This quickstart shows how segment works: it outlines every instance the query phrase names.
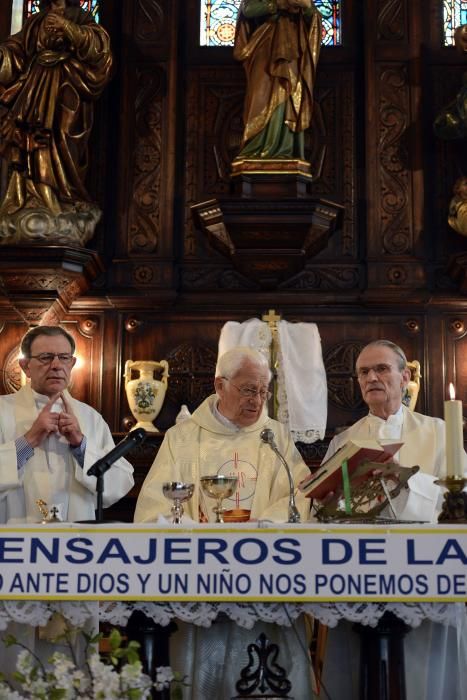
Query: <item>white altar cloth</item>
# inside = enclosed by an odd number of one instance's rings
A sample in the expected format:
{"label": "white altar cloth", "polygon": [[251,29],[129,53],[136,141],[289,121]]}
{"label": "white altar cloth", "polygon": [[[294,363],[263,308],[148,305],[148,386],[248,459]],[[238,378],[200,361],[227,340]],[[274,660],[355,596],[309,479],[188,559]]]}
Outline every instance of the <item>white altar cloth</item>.
{"label": "white altar cloth", "polygon": [[[342,698],[342,685],[332,685],[344,682],[346,700],[357,699],[359,690],[359,640],[350,623],[358,623],[375,627],[385,612],[392,612],[413,629],[406,637],[405,648],[408,700],[438,700],[448,692],[451,700],[466,700],[459,689],[464,681],[467,670],[465,665],[458,663],[459,678],[446,665],[446,660],[455,655],[460,659],[466,651],[463,644],[467,622],[465,605],[461,603],[287,603],[258,603],[156,602],[100,601],[99,616],[101,622],[125,626],[133,611],[140,610],[160,625],[166,626],[173,620],[209,629],[221,614],[245,629],[250,630],[258,622],[273,623],[288,629],[305,612],[332,628],[329,634],[329,653],[325,656],[324,677],[331,698]],[[95,620],[96,603],[92,601],[0,601],[0,638],[10,622],[33,626],[44,626],[54,612],[60,612],[74,625],[85,628]],[[222,629],[215,629],[211,654],[215,653],[217,647],[214,643]],[[447,691],[447,683],[454,683]]]}

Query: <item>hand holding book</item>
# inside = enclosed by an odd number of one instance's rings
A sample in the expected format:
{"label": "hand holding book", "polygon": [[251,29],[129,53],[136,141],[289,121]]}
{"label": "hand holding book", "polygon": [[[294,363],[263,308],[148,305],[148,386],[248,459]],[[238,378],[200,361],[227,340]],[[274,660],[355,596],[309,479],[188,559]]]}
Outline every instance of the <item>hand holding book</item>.
{"label": "hand holding book", "polygon": [[338,450],[335,454],[322,464],[318,470],[299,483],[298,488],[308,497],[312,498],[323,499],[330,493],[342,488],[342,463],[347,460],[347,467],[350,480],[352,483],[352,475],[360,464],[367,462],[383,464],[394,461],[394,455],[402,448],[403,443],[388,443],[384,441],[366,440],[356,440],[348,442]]}

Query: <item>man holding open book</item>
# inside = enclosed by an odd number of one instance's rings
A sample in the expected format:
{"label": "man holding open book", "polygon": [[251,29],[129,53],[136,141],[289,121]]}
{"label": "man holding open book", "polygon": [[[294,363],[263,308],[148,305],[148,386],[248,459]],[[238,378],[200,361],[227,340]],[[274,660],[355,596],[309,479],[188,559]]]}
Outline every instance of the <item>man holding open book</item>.
{"label": "man holding open book", "polygon": [[[323,464],[342,447],[346,448],[354,441],[369,441],[402,443],[401,447],[389,461],[396,459],[403,467],[418,465],[421,469],[408,480],[408,488],[392,501],[399,519],[435,522],[442,503],[442,489],[434,484],[435,479],[446,475],[445,425],[443,420],[410,411],[401,403],[405,388],[410,378],[406,357],[401,348],[387,340],[377,340],[366,346],[357,358],[356,370],[363,398],[369,409],[369,414],[338,435],[331,441]],[[464,673],[467,655],[467,631],[464,608],[460,605],[458,629],[426,619],[405,637],[405,656],[407,700],[439,700],[446,698],[458,700],[465,697]],[[359,637],[350,623],[342,622],[329,635],[324,667],[324,681],[330,697],[355,700],[359,697],[355,671],[358,667]],[[467,464],[467,455],[463,452],[465,472]]]}
{"label": "man holding open book", "polygon": [[[410,377],[406,356],[400,347],[388,340],[377,340],[367,345],[357,358],[356,370],[363,399],[369,408],[369,414],[341,433],[335,436],[330,444],[324,462],[350,441],[359,440],[363,441],[374,440],[384,442],[403,443],[401,448],[390,460],[396,459],[402,466],[409,467],[416,465],[420,466],[420,471],[409,479],[408,486],[393,502],[398,518],[434,522],[442,503],[442,490],[433,483],[446,474],[445,437],[444,420],[409,411],[401,402]],[[467,456],[464,451],[464,470],[467,471]]]}

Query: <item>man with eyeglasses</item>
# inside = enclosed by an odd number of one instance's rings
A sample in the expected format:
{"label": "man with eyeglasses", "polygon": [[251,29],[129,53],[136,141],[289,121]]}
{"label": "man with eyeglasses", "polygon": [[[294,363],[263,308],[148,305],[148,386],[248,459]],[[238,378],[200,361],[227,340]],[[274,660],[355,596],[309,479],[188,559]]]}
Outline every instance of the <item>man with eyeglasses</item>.
{"label": "man with eyeglasses", "polygon": [[[368,415],[334,437],[324,459],[331,457],[339,448],[352,439],[373,439],[404,443],[395,458],[402,466],[420,465],[420,471],[409,479],[407,488],[392,501],[399,519],[435,522],[442,503],[442,490],[433,482],[445,474],[445,426],[443,420],[411,411],[403,405],[402,401],[410,376],[405,354],[399,346],[388,340],[382,339],[370,343],[363,348],[356,361],[356,372],[362,396],[369,409]],[[404,642],[407,673],[405,677],[408,700],[433,700],[464,697],[464,685],[460,680],[466,661],[466,626],[463,610],[457,627],[434,623],[426,619],[406,636]],[[323,670],[325,687],[331,697],[355,700],[360,696],[355,669],[358,665],[359,636],[350,622],[342,621],[329,634]],[[464,471],[467,466],[467,456],[464,452]]]}
{"label": "man with eyeglasses", "polygon": [[[356,361],[356,372],[363,399],[369,408],[369,413],[351,427],[335,436],[329,446],[325,460],[332,456],[339,448],[352,439],[366,440],[371,439],[405,443],[395,456],[400,464],[407,467],[418,465],[421,471],[409,479],[408,486],[393,502],[399,518],[435,522],[442,503],[441,490],[433,483],[445,473],[445,425],[442,419],[424,415],[410,410],[401,402],[411,375],[405,354],[400,347],[388,340],[382,339],[370,343],[364,347]],[[467,456],[464,452],[464,470],[467,470]]]}
{"label": "man with eyeglasses", "polygon": [[[49,509],[54,505],[64,521],[91,520],[95,518],[96,478],[87,476],[88,469],[114,447],[110,429],[98,412],[88,405],[72,398],[67,390],[72,369],[76,362],[74,355],[75,343],[73,337],[59,326],[39,326],[31,329],[22,340],[20,366],[31,382],[15,393],[0,397],[0,522],[37,522],[40,517],[37,499],[45,501]],[[105,508],[121,498],[133,487],[133,467],[124,459],[118,459],[104,477],[103,503]]]}
{"label": "man with eyeglasses", "polygon": [[[135,522],[155,522],[161,515],[171,521],[170,502],[163,496],[163,482],[176,481],[195,483],[194,496],[184,504],[186,518],[202,522],[214,522],[213,502],[204,498],[200,488],[200,476],[221,474],[238,476],[237,492],[224,500],[223,505],[230,512],[240,511],[252,520],[262,519],[285,523],[288,519],[289,483],[286,471],[280,460],[259,435],[266,427],[273,431],[278,448],[288,462],[296,486],[310,471],[301,458],[286,427],[266,414],[271,374],[267,359],[257,350],[247,347],[236,347],[222,354],[218,361],[214,383],[216,393],[205,400],[190,417],[169,429],[141,489],[135,512]],[[293,681],[294,697],[299,698],[312,698],[311,682],[302,620],[297,621],[292,628],[257,622],[252,630],[247,631],[226,619],[219,619],[209,630],[177,621],[178,630],[171,638],[171,661],[174,668],[182,667],[190,685],[190,697],[211,700],[231,697],[240,670],[248,661],[246,648],[263,631],[269,640],[279,644],[281,650],[280,661]],[[309,518],[309,500],[296,492],[296,503],[303,522]]]}
{"label": "man with eyeglasses", "polygon": [[[216,394],[209,397],[199,406],[190,418],[172,427],[167,433],[142,487],[136,506],[135,521],[154,521],[161,515],[170,517],[170,505],[162,492],[162,483],[169,481],[182,481],[196,484],[195,493],[184,509],[193,520],[215,521],[212,504],[205,501],[198,487],[200,476],[218,474],[238,476],[237,492],[223,502],[226,509],[249,511],[251,519],[268,519],[280,522],[288,521],[289,482],[285,469],[270,447],[261,440],[260,433],[265,428],[272,429],[279,449],[290,466],[295,485],[310,472],[295,447],[287,427],[267,416],[267,405],[271,375],[267,359],[257,350],[246,347],[236,347],[219,357],[214,384]],[[301,495],[297,495],[297,506],[301,512],[302,520],[308,519],[309,504]]]}

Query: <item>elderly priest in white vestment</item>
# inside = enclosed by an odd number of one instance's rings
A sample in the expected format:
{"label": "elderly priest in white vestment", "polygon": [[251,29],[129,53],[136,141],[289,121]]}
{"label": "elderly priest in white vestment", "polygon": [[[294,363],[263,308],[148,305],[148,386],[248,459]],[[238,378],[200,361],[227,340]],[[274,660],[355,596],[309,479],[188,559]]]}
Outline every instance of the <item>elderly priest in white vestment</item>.
{"label": "elderly priest in white vestment", "polygon": [[[280,460],[259,436],[264,428],[272,429],[279,449],[290,467],[295,485],[310,472],[303,461],[286,426],[267,416],[266,410],[271,374],[266,358],[253,348],[237,347],[225,353],[219,358],[214,383],[216,394],[207,398],[188,419],[169,429],[141,489],[135,512],[135,522],[155,521],[161,514],[170,517],[170,504],[162,492],[162,483],[169,481],[183,481],[197,484],[192,499],[185,504],[185,511],[192,520],[215,521],[211,503],[205,501],[199,487],[200,477],[214,474],[239,475],[237,492],[223,502],[227,509],[250,510],[250,519],[267,519],[277,522],[286,522],[288,517],[289,483],[287,474]],[[309,518],[309,501],[297,493],[297,506],[301,512],[302,520]]]}
{"label": "elderly priest in white vestment", "polygon": [[[363,399],[369,408],[369,414],[335,437],[330,444],[324,462],[349,440],[358,439],[388,440],[405,443],[394,457],[404,467],[419,466],[421,470],[409,479],[408,486],[393,502],[398,519],[421,521],[436,523],[441,508],[443,491],[433,482],[446,475],[446,452],[445,425],[442,419],[424,415],[408,410],[401,401],[410,378],[406,357],[402,349],[391,341],[382,339],[372,342],[363,348],[356,361],[356,371]],[[425,621],[407,635],[405,645],[407,700],[464,700],[467,696],[467,637],[465,606],[458,604],[459,611],[457,628]],[[359,646],[359,636],[344,623],[329,633],[329,646],[324,665],[324,683],[332,697],[345,697],[350,700],[358,698],[357,683],[352,684],[349,679],[356,678],[355,669],[359,667],[355,653]],[[467,470],[467,455],[462,452],[464,474]]]}
{"label": "elderly priest in white vestment", "polygon": [[[259,436],[266,427],[273,431],[278,448],[289,465],[296,486],[309,472],[284,425],[268,417],[266,410],[271,374],[268,363],[263,354],[250,347],[236,347],[226,352],[219,358],[214,383],[216,394],[207,398],[189,418],[169,429],[141,490],[135,512],[135,522],[155,522],[162,516],[170,520],[170,503],[163,495],[162,484],[168,480],[195,483],[193,498],[185,504],[185,515],[197,522],[213,522],[215,518],[212,509],[213,503],[203,498],[199,486],[202,475],[238,475],[237,492],[223,502],[227,509],[249,511],[251,520],[268,520],[280,523],[287,522],[290,489],[287,473],[279,458]],[[208,630],[176,622],[180,631],[172,636],[171,661],[173,668],[189,675],[190,697],[216,700],[236,696],[235,683],[239,678],[241,668],[248,663],[246,648],[263,630],[270,640],[279,644],[280,652],[277,663],[285,668],[293,687],[292,694],[297,698],[312,698],[310,668],[306,650],[303,646],[303,628],[300,641],[294,630],[258,623],[248,631],[228,621],[218,620]],[[296,504],[303,522],[309,519],[309,500],[296,492]]]}

